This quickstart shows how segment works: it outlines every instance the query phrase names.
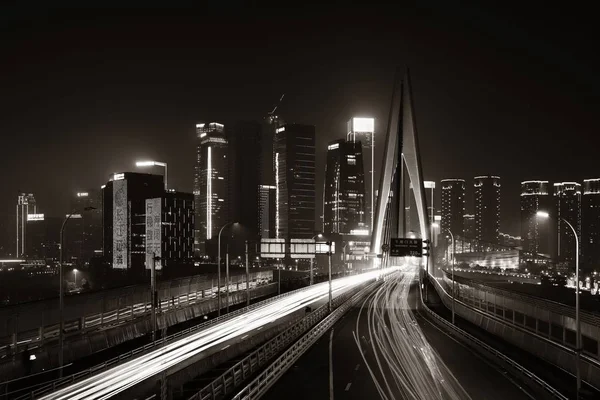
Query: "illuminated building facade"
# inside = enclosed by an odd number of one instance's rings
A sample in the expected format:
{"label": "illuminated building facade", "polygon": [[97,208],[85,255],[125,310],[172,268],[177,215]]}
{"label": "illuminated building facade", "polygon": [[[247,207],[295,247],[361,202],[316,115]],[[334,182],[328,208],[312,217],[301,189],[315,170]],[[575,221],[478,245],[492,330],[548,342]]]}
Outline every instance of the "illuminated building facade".
{"label": "illuminated building facade", "polygon": [[499,176],[479,176],[474,178],[475,231],[475,238],[481,245],[492,244],[497,244],[499,240],[500,210],[500,191],[501,185]]}
{"label": "illuminated building facade", "polygon": [[28,259],[44,260],[45,262],[50,263],[59,259],[60,245],[60,230],[63,220],[62,218],[44,216],[44,214],[29,214],[27,222],[26,246],[24,256]]}
{"label": "illuminated building facade", "polygon": [[465,230],[463,217],[465,214],[466,188],[465,180],[461,179],[445,179],[441,181],[441,234],[445,236],[449,236],[448,231],[451,231],[454,236],[464,236]]}
{"label": "illuminated building facade", "polygon": [[20,257],[26,253],[26,235],[28,215],[31,214],[37,214],[37,206],[35,198],[33,194],[20,193],[18,197],[16,209],[16,251],[15,256]]}
{"label": "illuminated building facade", "polygon": [[536,262],[539,254],[544,254],[545,258],[549,258],[552,252],[551,244],[552,240],[550,232],[553,221],[544,220],[537,217],[537,211],[543,211],[551,213],[553,206],[549,192],[549,181],[544,181],[534,180],[521,182],[520,204],[521,214],[521,245],[523,250],[526,254],[526,258],[532,257]]}
{"label": "illuminated building facade", "polygon": [[365,210],[368,217],[364,222],[371,230],[373,226],[373,221],[375,198],[375,181],[374,177],[375,169],[375,157],[374,118],[368,118],[354,117],[349,120],[347,124],[347,141],[356,143],[360,142],[362,146],[363,160],[364,167],[363,171],[365,186]]}
{"label": "illuminated building facade", "polygon": [[[78,265],[84,265],[88,263],[92,257],[102,255],[102,204],[100,191],[90,189],[85,191],[76,192],[71,199],[70,213],[74,213],[65,227],[64,239],[65,251],[63,256],[66,261]],[[94,208],[87,211],[83,211],[90,207]]]}
{"label": "illuminated building facade", "polygon": [[[558,227],[557,233],[558,237],[558,261],[574,265],[575,257],[575,238],[572,231],[562,219],[563,218],[571,224],[577,233],[578,237],[581,237],[581,183],[573,182],[554,183],[554,196],[556,207],[556,212]],[[581,247],[577,250],[581,253]]]}
{"label": "illuminated building facade", "polygon": [[583,183],[582,210],[582,252],[583,256],[582,260],[587,267],[592,267],[597,268],[600,264],[600,179],[585,179]]}
{"label": "illuminated building facade", "polygon": [[143,271],[146,257],[146,223],[145,219],[146,213],[146,200],[164,196],[164,179],[162,175],[156,175],[128,172],[123,173],[115,173],[102,189],[103,250],[104,257],[116,269]]}
{"label": "illuminated building facade", "polygon": [[463,216],[464,232],[464,237],[468,239],[474,239],[475,237],[475,215],[473,214],[466,214]]}
{"label": "illuminated building facade", "polygon": [[229,221],[229,168],[228,157],[229,143],[225,133],[223,124],[213,122],[208,124],[196,124],[196,130],[198,143],[194,182],[194,187],[196,222],[195,246],[197,255],[206,253],[206,242],[211,240],[217,236],[221,227]]}
{"label": "illuminated building facade", "polygon": [[366,219],[365,188],[362,148],[360,141],[355,142],[341,139],[329,143],[328,148],[326,165],[323,210],[324,219],[323,228],[324,233],[332,233],[349,234],[358,230],[366,230],[368,226]]}
{"label": "illuminated building facade", "polygon": [[259,185],[260,203],[259,230],[261,238],[276,238],[275,224],[276,196],[276,187],[269,185]]}
{"label": "illuminated building facade", "polygon": [[286,239],[313,238],[315,228],[315,127],[310,125],[292,124],[287,124],[277,128],[274,147],[276,191],[276,225],[277,237]]}

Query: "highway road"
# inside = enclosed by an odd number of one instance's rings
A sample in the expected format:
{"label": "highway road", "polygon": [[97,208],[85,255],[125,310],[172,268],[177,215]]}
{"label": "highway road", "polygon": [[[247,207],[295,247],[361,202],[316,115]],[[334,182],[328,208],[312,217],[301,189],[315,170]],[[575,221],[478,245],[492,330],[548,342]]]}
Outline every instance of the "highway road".
{"label": "highway road", "polygon": [[[324,282],[283,298],[278,301],[266,304],[247,313],[235,317],[196,333],[125,363],[57,391],[41,398],[47,400],[70,399],[74,400],[87,399],[106,399],[116,395],[157,374],[167,370],[201,353],[215,348],[234,338],[250,334],[254,331],[326,297],[328,293],[328,283]],[[334,294],[344,291],[351,287],[373,279],[379,275],[378,270],[338,279],[333,281],[333,288]]]}
{"label": "highway road", "polygon": [[347,314],[274,385],[264,398],[268,400],[285,399],[378,399],[503,399],[520,400],[529,398],[502,373],[414,312],[416,297],[415,268],[405,267],[402,272],[391,277],[375,292]]}

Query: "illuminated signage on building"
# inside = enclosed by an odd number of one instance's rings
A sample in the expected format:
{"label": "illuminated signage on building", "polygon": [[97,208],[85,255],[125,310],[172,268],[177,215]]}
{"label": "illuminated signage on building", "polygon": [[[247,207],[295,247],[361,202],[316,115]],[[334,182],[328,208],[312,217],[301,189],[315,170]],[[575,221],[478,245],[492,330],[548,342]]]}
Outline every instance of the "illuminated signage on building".
{"label": "illuminated signage on building", "polygon": [[113,180],[115,181],[119,180],[123,180],[124,178],[124,173],[115,173],[113,176]]}
{"label": "illuminated signage on building", "polygon": [[[146,260],[146,269],[151,269],[152,264],[154,262],[154,257],[162,258],[162,226],[161,222],[162,200],[161,198],[154,198],[145,200],[146,214],[145,234]],[[156,261],[155,268],[158,270],[162,269],[162,261]]]}
{"label": "illuminated signage on building", "polygon": [[27,217],[27,221],[43,221],[44,219],[44,214],[28,214]]}
{"label": "illuminated signage on building", "polygon": [[121,178],[121,180],[116,180],[113,185],[113,268],[122,269],[127,269],[129,264],[128,255],[129,235],[128,228],[129,208],[127,198],[127,182]]}
{"label": "illuminated signage on building", "polygon": [[281,127],[276,129],[276,133],[284,132],[285,131],[285,127]]}
{"label": "illuminated signage on building", "polygon": [[333,143],[335,144],[328,145],[328,150],[333,150],[339,148],[339,143]]}
{"label": "illuminated signage on building", "polygon": [[374,118],[354,118],[352,119],[353,123],[353,131],[356,132],[374,132]]}

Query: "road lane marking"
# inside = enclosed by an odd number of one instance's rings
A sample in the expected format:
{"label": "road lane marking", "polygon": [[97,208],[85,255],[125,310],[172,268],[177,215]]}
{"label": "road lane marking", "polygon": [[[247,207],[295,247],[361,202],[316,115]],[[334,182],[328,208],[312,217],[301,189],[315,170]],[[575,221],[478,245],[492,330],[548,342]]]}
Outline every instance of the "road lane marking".
{"label": "road lane marking", "polygon": [[228,345],[224,347],[220,350],[224,350],[228,348],[229,347],[231,346],[229,345]]}
{"label": "road lane marking", "polygon": [[241,336],[241,340],[242,340],[248,337],[250,335],[246,335],[242,337]]}
{"label": "road lane marking", "polygon": [[349,391],[350,388],[352,384],[350,381],[346,386],[345,389],[345,391]]}
{"label": "road lane marking", "polygon": [[355,368],[355,371],[358,371],[360,367],[360,364],[357,364]]}

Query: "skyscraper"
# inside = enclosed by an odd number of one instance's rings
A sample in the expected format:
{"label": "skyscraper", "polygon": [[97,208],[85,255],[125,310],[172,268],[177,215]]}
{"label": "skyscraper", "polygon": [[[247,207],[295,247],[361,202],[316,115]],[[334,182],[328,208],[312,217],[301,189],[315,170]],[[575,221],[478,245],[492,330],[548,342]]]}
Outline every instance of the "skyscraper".
{"label": "skyscraper", "polygon": [[27,216],[30,214],[37,214],[37,207],[35,198],[33,194],[20,193],[18,196],[16,211],[16,251],[15,256],[18,257],[26,253],[26,238]]}
{"label": "skyscraper", "polygon": [[292,124],[287,124],[277,128],[274,147],[276,191],[276,229],[278,238],[284,238],[288,240],[292,238],[310,238],[314,235],[315,225],[315,127],[310,125]]}
{"label": "skyscraper", "polygon": [[232,248],[233,254],[244,254],[244,240],[256,241],[259,235],[260,203],[260,195],[259,190],[261,175],[261,165],[260,161],[261,149],[261,124],[253,121],[239,121],[235,125],[232,133],[229,137],[229,149],[230,155],[228,159],[229,185],[229,214],[228,221],[241,223],[239,240],[234,241],[237,248]]}
{"label": "skyscraper", "polygon": [[69,212],[74,213],[66,226],[63,240],[65,248],[64,259],[78,265],[85,265],[95,255],[100,255],[102,251],[102,216],[101,193],[97,190],[89,189],[89,190],[74,193],[71,199],[71,206]]}
{"label": "skyscraper", "polygon": [[585,179],[583,183],[582,214],[582,238],[581,236],[583,260],[587,268],[600,266],[600,179]]}
{"label": "skyscraper", "polygon": [[259,230],[261,238],[275,238],[276,236],[275,224],[276,212],[276,187],[268,185],[260,185],[259,189],[260,195],[260,207]]}
{"label": "skyscraper", "polygon": [[500,178],[497,176],[479,176],[474,178],[475,214],[475,237],[481,246],[487,243],[494,244],[498,244],[499,240],[500,210]]}
{"label": "skyscraper", "polygon": [[464,237],[468,239],[474,239],[475,237],[475,215],[473,214],[466,214],[463,216],[464,226]]}
{"label": "skyscraper", "polygon": [[208,124],[201,123],[196,125],[196,130],[198,143],[194,182],[195,209],[196,217],[195,250],[197,254],[206,254],[206,242],[217,236],[220,229],[227,222],[229,217],[228,202],[229,198],[228,165],[228,141],[225,135],[223,124],[213,122]]}
{"label": "skyscraper", "polygon": [[[413,188],[412,181],[409,184],[409,195],[406,201],[405,212],[406,221],[407,232],[420,232],[420,226]],[[435,189],[436,185],[434,181],[424,181],[424,185],[428,215],[431,222],[434,221],[435,210],[434,205]]]}
{"label": "skyscraper", "polygon": [[324,199],[323,207],[324,223],[323,229],[325,233],[333,233],[348,234],[367,230],[365,206],[365,188],[362,147],[360,141],[355,142],[342,139],[329,142],[328,149],[325,176]]}
{"label": "skyscraper", "polygon": [[551,242],[550,227],[551,221],[541,220],[537,217],[537,211],[551,212],[552,205],[550,200],[549,191],[549,185],[548,181],[521,181],[520,208],[521,206],[521,245],[524,251],[530,256],[537,260],[539,254],[551,255],[551,251],[550,240]]}
{"label": "skyscraper", "polygon": [[[554,196],[556,205],[558,229],[557,233],[558,237],[558,262],[574,263],[575,257],[575,239],[571,230],[562,219],[563,218],[571,224],[577,233],[578,237],[581,237],[581,184],[574,182],[554,183]],[[577,250],[581,253],[581,247]]]}
{"label": "skyscraper", "polygon": [[111,263],[113,268],[128,270],[143,271],[146,259],[146,245],[145,241],[146,231],[146,200],[164,196],[164,180],[162,175],[157,175],[127,172],[123,173],[115,173],[109,182],[105,184],[102,190],[103,224],[103,255]]}
{"label": "skyscraper", "polygon": [[454,236],[464,236],[465,231],[463,215],[465,215],[466,187],[465,179],[445,179],[441,181],[441,235],[447,236],[449,229]]}
{"label": "skyscraper", "polygon": [[369,228],[369,230],[373,230],[373,222],[375,194],[374,170],[375,161],[374,152],[375,148],[374,139],[374,118],[363,118],[353,117],[348,122],[348,127],[347,140],[350,142],[361,142],[363,150],[363,161],[364,166],[366,210],[368,217],[365,221]]}

